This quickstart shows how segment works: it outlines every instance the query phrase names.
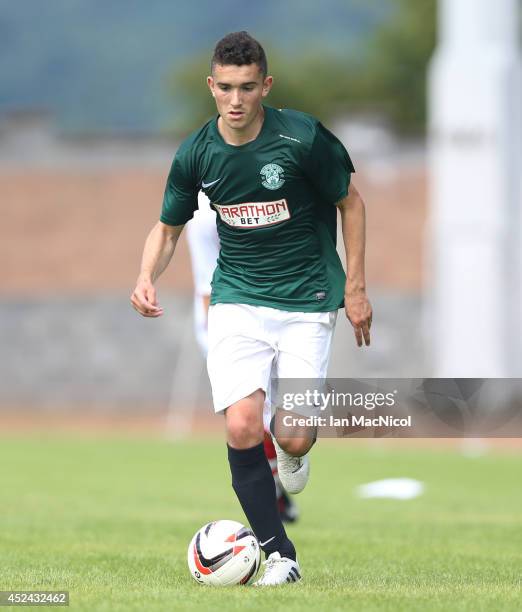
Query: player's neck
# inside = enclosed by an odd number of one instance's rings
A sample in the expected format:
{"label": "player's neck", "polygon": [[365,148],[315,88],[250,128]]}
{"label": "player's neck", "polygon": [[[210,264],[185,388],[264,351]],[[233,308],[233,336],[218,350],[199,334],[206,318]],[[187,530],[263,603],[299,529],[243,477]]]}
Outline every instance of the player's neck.
{"label": "player's neck", "polygon": [[226,125],[221,116],[218,118],[217,125],[219,131],[224,141],[228,144],[235,146],[239,146],[255,140],[261,131],[263,125],[265,112],[263,107],[260,106],[258,113],[252,122],[247,126],[241,129],[233,129]]}

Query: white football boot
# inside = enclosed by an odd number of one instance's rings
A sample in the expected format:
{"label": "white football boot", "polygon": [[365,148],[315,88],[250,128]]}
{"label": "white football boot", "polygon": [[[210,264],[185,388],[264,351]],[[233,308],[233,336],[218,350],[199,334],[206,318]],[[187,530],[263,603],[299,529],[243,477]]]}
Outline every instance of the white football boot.
{"label": "white football boot", "polygon": [[259,580],[255,582],[253,586],[275,586],[290,583],[298,582],[301,578],[300,570],[298,562],[285,557],[281,557],[280,552],[274,552],[262,563],[265,567],[264,574]]}
{"label": "white football boot", "polygon": [[284,489],[291,494],[296,494],[302,491],[308,482],[310,470],[310,463],[308,454],[301,457],[295,457],[289,454],[281,448],[273,436],[273,441],[277,456],[278,475]]}

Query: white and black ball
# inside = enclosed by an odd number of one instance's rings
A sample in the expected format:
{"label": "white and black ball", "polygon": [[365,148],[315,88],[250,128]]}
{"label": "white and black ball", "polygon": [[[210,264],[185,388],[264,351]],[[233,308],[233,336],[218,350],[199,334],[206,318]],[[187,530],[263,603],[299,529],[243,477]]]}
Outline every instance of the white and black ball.
{"label": "white and black ball", "polygon": [[199,583],[214,586],[245,585],[251,583],[258,571],[261,560],[261,552],[258,541],[251,530],[238,522],[229,520],[219,520],[207,524],[197,531],[190,543],[188,549],[188,564],[191,575]]}

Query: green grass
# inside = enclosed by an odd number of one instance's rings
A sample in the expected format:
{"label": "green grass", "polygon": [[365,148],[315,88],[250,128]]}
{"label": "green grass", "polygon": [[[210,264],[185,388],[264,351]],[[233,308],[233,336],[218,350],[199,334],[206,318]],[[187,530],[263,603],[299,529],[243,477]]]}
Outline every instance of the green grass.
{"label": "green grass", "polygon": [[[372,610],[522,610],[522,464],[520,456],[492,452],[477,459],[465,458],[453,450],[394,450],[350,445],[348,441],[322,442],[313,450],[312,481],[298,499],[302,512],[302,521],[288,530],[297,547],[305,579],[301,584],[275,589],[234,588],[215,589],[198,586],[190,577],[186,565],[186,547],[195,530],[211,519],[228,518],[245,521],[231,489],[224,443],[211,440],[173,444],[153,440],[0,438],[0,590],[23,589],[70,590],[71,609],[78,610]],[[426,482],[426,495],[412,501],[360,500],[353,495],[355,485],[379,478],[409,476]]]}

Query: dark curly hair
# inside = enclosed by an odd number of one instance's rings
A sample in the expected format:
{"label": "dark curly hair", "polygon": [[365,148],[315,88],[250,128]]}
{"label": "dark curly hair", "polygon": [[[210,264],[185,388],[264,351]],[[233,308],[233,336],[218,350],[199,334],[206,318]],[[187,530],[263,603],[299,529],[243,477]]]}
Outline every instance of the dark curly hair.
{"label": "dark curly hair", "polygon": [[235,65],[240,66],[245,65],[249,65],[254,63],[258,65],[263,76],[267,76],[267,61],[265,53],[259,42],[252,37],[245,31],[240,31],[227,34],[216,45],[211,62],[211,72],[216,64],[223,65]]}

